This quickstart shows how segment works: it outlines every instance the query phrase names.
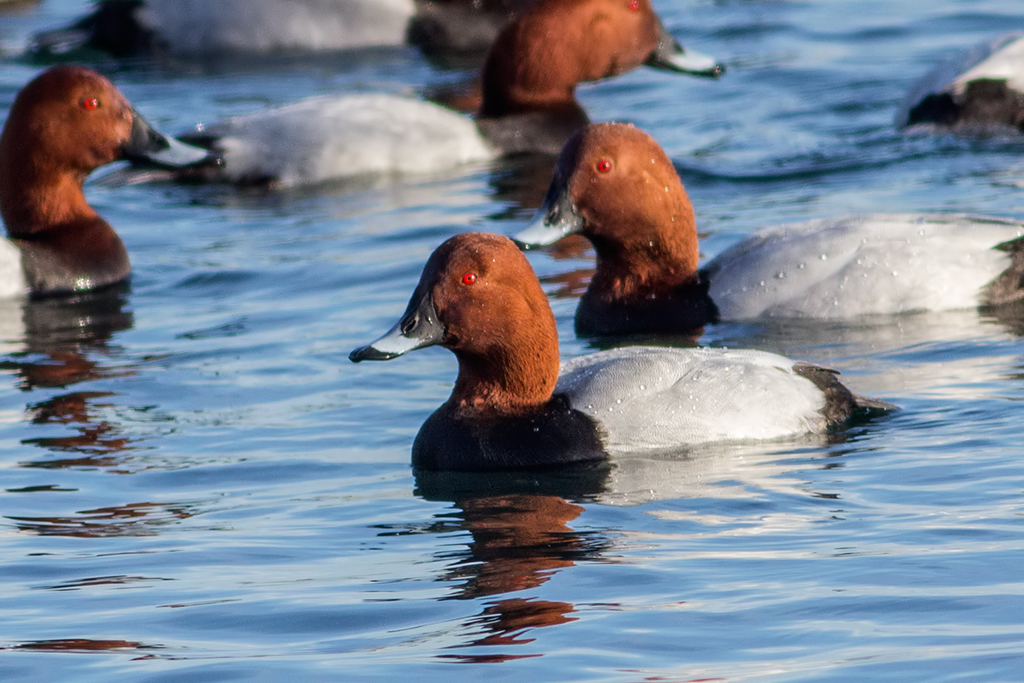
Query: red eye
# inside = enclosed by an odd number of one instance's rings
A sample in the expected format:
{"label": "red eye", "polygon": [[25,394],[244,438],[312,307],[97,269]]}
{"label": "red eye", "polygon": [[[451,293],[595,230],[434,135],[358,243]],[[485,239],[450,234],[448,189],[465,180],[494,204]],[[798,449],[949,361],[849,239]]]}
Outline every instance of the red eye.
{"label": "red eye", "polygon": [[471,285],[476,282],[477,278],[476,273],[468,272],[463,275],[462,280],[463,284],[467,285]]}
{"label": "red eye", "polygon": [[631,11],[639,11],[640,7],[640,3],[639,0],[629,0],[628,6]]}
{"label": "red eye", "polygon": [[612,167],[612,163],[607,159],[603,159],[598,161],[596,165],[596,170],[600,173],[606,173],[610,171]]}
{"label": "red eye", "polygon": [[82,109],[91,110],[97,110],[100,106],[100,101],[96,98],[85,98],[81,102]]}

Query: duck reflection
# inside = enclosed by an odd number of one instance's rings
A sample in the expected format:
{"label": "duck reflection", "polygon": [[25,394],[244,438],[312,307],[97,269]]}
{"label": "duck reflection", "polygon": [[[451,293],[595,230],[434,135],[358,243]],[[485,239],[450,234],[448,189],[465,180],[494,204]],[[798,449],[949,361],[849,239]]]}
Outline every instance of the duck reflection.
{"label": "duck reflection", "polygon": [[[585,510],[580,504],[569,501],[588,499],[603,492],[609,469],[604,463],[537,473],[492,473],[481,475],[463,473],[417,472],[417,493],[425,498],[454,501],[457,511],[443,515],[458,521],[454,526],[468,531],[472,540],[453,559],[442,579],[458,586],[448,599],[479,599],[538,588],[558,572],[583,561],[597,559],[612,543],[603,533],[575,531],[568,525]],[[473,636],[457,648],[522,645],[533,641],[524,635],[534,629],[571,622],[576,607],[570,602],[545,600],[525,595],[484,601],[482,611],[463,624]],[[461,654],[444,656],[465,661],[501,661],[532,656],[503,653]],[[445,524],[443,528],[450,531],[453,525]]]}
{"label": "duck reflection", "polygon": [[197,514],[195,504],[185,503],[141,502],[81,511],[72,516],[56,517],[29,517],[9,516],[5,518],[12,520],[19,531],[34,533],[41,536],[58,536],[86,538],[133,537],[157,535],[160,527],[176,524]]}
{"label": "duck reflection", "polygon": [[[127,308],[127,287],[115,287],[69,297],[55,297],[16,302],[2,311],[6,318],[3,325],[8,343],[8,350],[0,368],[15,373],[21,390],[28,392],[40,389],[63,388],[98,379],[131,375],[135,372],[131,367],[104,361],[111,355],[110,340],[115,334],[133,326],[133,315]],[[64,453],[76,453],[74,458],[22,463],[29,467],[111,467],[118,463],[118,454],[130,449],[133,443],[119,425],[100,416],[109,414],[110,404],[102,401],[116,395],[112,392],[79,390],[59,394],[28,406],[31,423],[37,425],[65,425],[75,430],[73,435],[24,439],[22,443]]]}
{"label": "duck reflection", "polygon": [[57,639],[34,641],[19,644],[10,649],[58,652],[84,652],[130,650],[146,650],[161,649],[160,645],[146,645],[138,642],[119,640],[102,640],[73,638],[71,639]]}
{"label": "duck reflection", "polygon": [[[2,365],[3,369],[13,370],[20,376],[22,389],[29,390],[41,387],[64,387],[97,378],[132,374],[121,369],[103,367],[91,358],[95,354],[108,352],[107,344],[115,333],[133,326],[133,314],[127,309],[128,291],[126,286],[115,286],[98,291],[78,294],[73,296],[33,299],[23,302],[20,310],[22,349],[12,352]],[[17,320],[11,321],[9,317],[4,326],[9,340],[18,327]],[[7,309],[2,312],[6,316],[18,315],[17,309]]]}

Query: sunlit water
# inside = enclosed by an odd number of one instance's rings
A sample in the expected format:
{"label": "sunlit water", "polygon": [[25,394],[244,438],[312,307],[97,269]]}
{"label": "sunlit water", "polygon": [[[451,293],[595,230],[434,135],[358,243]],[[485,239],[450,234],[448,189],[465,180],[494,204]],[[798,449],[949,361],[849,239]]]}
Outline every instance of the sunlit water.
{"label": "sunlit water", "polygon": [[[703,343],[771,349],[838,368],[853,389],[900,405],[899,413],[830,439],[723,448],[620,461],[605,469],[510,477],[413,476],[409,448],[420,423],[447,396],[456,368],[451,354],[434,348],[388,363],[351,365],[345,354],[388,328],[403,310],[427,254],[446,237],[469,228],[511,234],[540,202],[550,168],[501,163],[463,168],[441,178],[376,179],[285,195],[165,185],[118,187],[92,180],[87,195],[124,237],[135,267],[130,291],[76,302],[3,303],[0,388],[0,680],[105,682],[426,680],[555,681],[1024,681],[1024,462],[1021,445],[1024,316],[962,312],[874,320],[855,325],[726,325],[708,330]],[[655,2],[676,35],[730,65],[719,83],[643,70],[580,90],[593,119],[630,119],[651,132],[673,156],[695,205],[708,256],[762,224],[852,212],[946,210],[1024,218],[1024,140],[902,136],[890,126],[905,89],[947,51],[1024,24],[1024,8],[1002,1]],[[412,93],[465,75],[428,64],[415,51],[396,49],[275,63],[191,64],[99,63],[151,121],[168,131],[312,94],[362,90]],[[31,31],[63,22],[88,6],[86,0],[45,0],[0,11],[0,112],[39,67],[15,56]],[[575,299],[593,256],[529,255],[552,297],[566,356],[590,350],[571,333]]]}

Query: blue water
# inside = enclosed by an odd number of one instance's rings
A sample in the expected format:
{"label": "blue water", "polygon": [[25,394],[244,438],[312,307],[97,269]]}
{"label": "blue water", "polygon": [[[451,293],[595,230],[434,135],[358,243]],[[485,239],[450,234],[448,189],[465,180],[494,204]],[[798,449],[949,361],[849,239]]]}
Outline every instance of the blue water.
{"label": "blue water", "polygon": [[[375,179],[278,194],[166,185],[115,186],[94,175],[86,194],[124,237],[135,268],[129,293],[77,302],[0,303],[0,631],[0,681],[425,681],[1024,681],[1024,460],[1020,443],[1024,371],[1024,315],[970,311],[869,320],[853,325],[723,325],[707,331],[703,343],[771,349],[838,368],[853,389],[900,405],[898,414],[830,439],[720,448],[616,462],[610,472],[569,472],[546,476],[415,477],[409,467],[410,443],[423,419],[447,397],[456,368],[450,353],[434,348],[387,363],[351,365],[346,353],[387,329],[402,312],[428,253],[447,236],[468,229],[513,233],[541,201],[550,168],[505,162],[467,167],[437,178]],[[579,90],[592,119],[630,119],[653,134],[674,158],[697,211],[706,256],[763,224],[853,212],[945,210],[1024,218],[1024,140],[903,136],[890,126],[901,97],[915,79],[949,51],[1024,24],[1024,7],[1003,1],[899,0],[806,2],[662,0],[654,2],[670,28],[688,44],[728,62],[729,73],[718,83],[644,70]],[[371,90],[412,93],[465,75],[429,64],[411,49],[383,49],[310,60],[205,64],[97,61],[150,120],[166,131],[319,93]],[[39,67],[16,56],[30,34],[80,14],[86,0],[44,0],[0,11],[0,113]],[[575,299],[593,256],[531,253],[530,259],[552,295],[566,357],[589,350],[571,334]]]}

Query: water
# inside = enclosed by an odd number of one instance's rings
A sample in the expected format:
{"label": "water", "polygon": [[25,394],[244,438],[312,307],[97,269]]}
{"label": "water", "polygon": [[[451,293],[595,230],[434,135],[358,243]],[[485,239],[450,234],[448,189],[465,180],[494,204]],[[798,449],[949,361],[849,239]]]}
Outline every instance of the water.
{"label": "water", "polygon": [[[433,348],[390,363],[351,365],[345,354],[386,330],[400,316],[427,254],[447,236],[469,228],[512,234],[541,202],[549,168],[508,163],[463,168],[444,177],[369,180],[283,195],[164,185],[114,187],[95,176],[87,195],[128,244],[135,270],[130,291],[83,301],[1,305],[5,343],[0,356],[0,681],[436,680],[545,681],[1024,681],[1024,468],[1020,456],[1024,317],[968,311],[835,325],[725,325],[708,331],[704,343],[770,349],[837,367],[854,389],[899,404],[900,413],[825,441],[814,439],[623,460],[610,469],[543,476],[415,477],[408,468],[410,443],[423,419],[447,397],[456,367],[450,353]],[[1024,9],[1006,2],[902,1],[797,3],[656,1],[669,28],[691,45],[728,62],[731,71],[718,83],[643,70],[580,90],[593,119],[629,119],[651,132],[673,156],[693,200],[709,257],[754,228],[787,220],[863,211],[959,211],[1024,218],[1024,141],[901,136],[889,126],[905,89],[948,50],[1024,24]],[[462,77],[397,48],[311,60],[206,65],[98,62],[150,120],[167,130],[316,93],[353,90],[409,92]],[[82,12],[85,0],[44,0],[0,13],[0,112],[38,68],[13,54],[31,32]],[[553,301],[566,357],[590,350],[571,335],[575,296],[593,257],[530,253]]]}

